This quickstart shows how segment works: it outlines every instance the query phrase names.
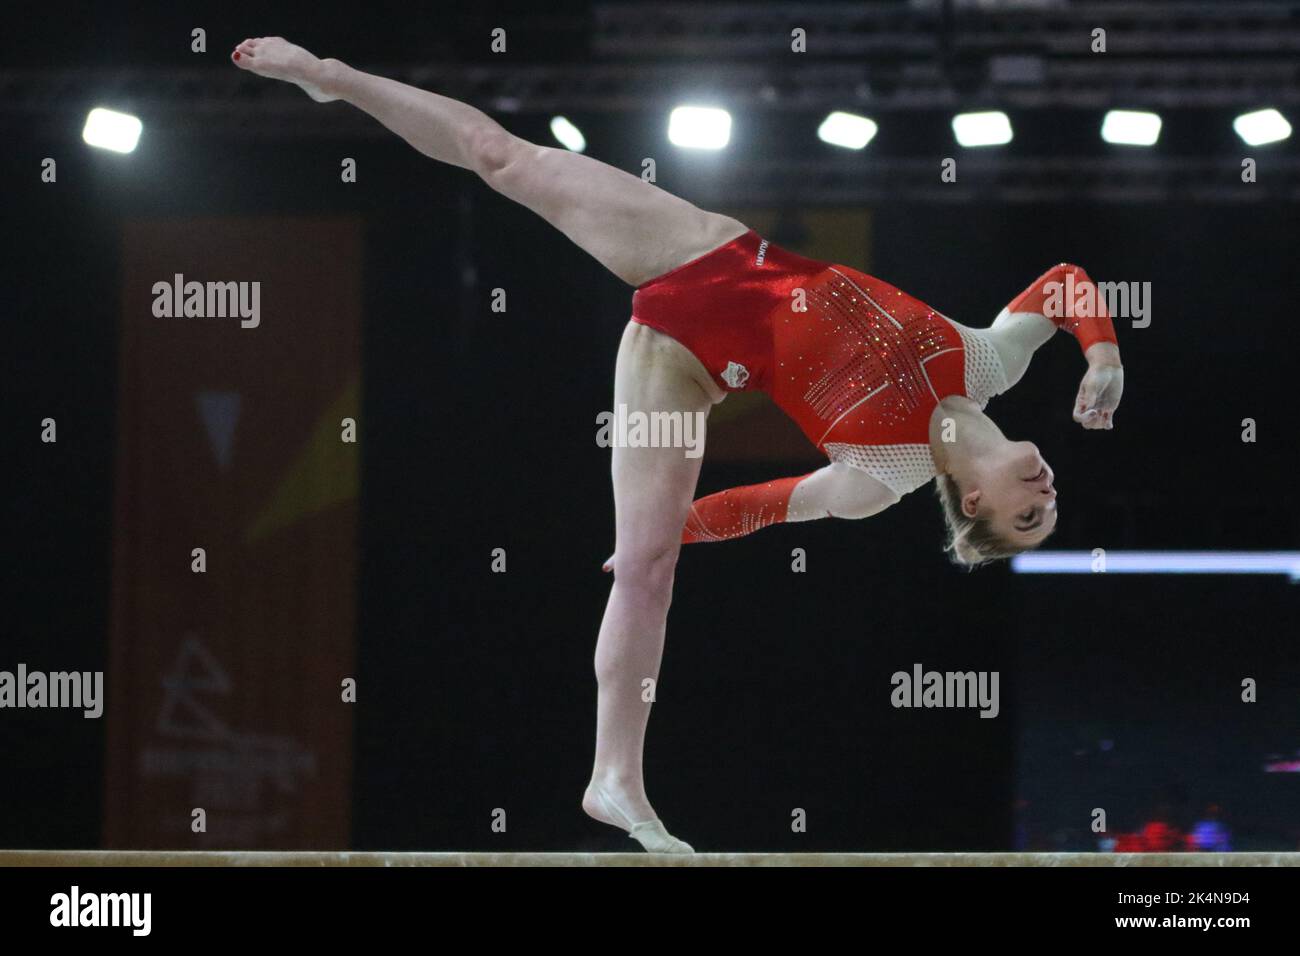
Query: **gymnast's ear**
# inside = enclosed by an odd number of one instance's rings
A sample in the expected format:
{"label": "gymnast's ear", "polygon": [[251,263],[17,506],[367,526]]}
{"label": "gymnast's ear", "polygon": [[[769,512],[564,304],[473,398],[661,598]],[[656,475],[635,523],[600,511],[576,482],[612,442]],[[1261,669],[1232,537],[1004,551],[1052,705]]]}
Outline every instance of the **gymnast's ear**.
{"label": "gymnast's ear", "polygon": [[963,514],[967,517],[973,519],[977,517],[978,511],[978,506],[981,499],[981,492],[977,489],[969,492],[961,498],[961,509]]}

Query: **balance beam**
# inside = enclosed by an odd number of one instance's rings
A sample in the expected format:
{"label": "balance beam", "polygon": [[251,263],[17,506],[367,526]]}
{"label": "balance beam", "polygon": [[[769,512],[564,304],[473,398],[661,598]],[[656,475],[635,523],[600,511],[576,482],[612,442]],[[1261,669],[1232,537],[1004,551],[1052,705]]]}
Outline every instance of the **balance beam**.
{"label": "balance beam", "polygon": [[693,855],[664,855],[640,853],[393,852],[307,851],[194,851],[160,850],[134,851],[0,850],[0,867],[532,867],[652,866],[737,867],[1246,867],[1300,866],[1300,852],[1174,853],[697,853]]}

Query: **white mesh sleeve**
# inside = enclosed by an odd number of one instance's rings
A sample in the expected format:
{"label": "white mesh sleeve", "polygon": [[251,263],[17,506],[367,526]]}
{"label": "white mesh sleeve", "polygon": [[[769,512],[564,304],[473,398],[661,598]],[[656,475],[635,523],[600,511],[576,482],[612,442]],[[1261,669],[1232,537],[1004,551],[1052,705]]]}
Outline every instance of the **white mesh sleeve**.
{"label": "white mesh sleeve", "polygon": [[860,469],[884,484],[896,495],[900,497],[922,486],[932,479],[936,473],[936,467],[928,444],[906,443],[883,445],[862,445],[843,443],[826,443],[824,447],[829,459]]}
{"label": "white mesh sleeve", "polygon": [[984,407],[992,397],[1000,394],[1009,387],[1003,363],[995,345],[989,340],[987,330],[969,329],[953,323],[963,342],[965,354],[965,389],[967,397]]}

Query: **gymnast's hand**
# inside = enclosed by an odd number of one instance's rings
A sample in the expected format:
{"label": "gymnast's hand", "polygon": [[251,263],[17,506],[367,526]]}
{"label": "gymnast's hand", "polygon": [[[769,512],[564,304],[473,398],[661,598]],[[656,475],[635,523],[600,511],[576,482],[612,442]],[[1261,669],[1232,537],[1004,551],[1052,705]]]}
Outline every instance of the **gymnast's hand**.
{"label": "gymnast's hand", "polygon": [[1097,343],[1089,349],[1087,355],[1089,367],[1083,378],[1075,402],[1073,418],[1086,429],[1113,429],[1113,415],[1120,402],[1123,390],[1123,369],[1117,347],[1109,343]]}

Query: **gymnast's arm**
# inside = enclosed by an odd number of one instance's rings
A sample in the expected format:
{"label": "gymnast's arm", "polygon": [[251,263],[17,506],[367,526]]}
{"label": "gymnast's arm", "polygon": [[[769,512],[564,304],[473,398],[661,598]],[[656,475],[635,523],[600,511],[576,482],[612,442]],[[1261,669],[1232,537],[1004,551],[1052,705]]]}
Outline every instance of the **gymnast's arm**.
{"label": "gymnast's arm", "polygon": [[727,540],[746,535],[775,523],[807,521],[829,517],[860,519],[879,513],[900,499],[888,487],[864,472],[837,461],[806,475],[731,489],[698,499],[691,507],[682,536],[683,543]]}
{"label": "gymnast's arm", "polygon": [[[879,513],[898,501],[899,497],[885,485],[864,472],[837,462],[805,475],[725,490],[697,500],[692,504],[681,538],[683,543],[721,541],[743,536],[775,523],[814,520],[827,517],[861,519]],[[601,565],[605,572],[613,571],[616,555],[612,555]]]}
{"label": "gymnast's arm", "polygon": [[[1008,389],[1022,377],[1034,352],[1062,327],[1077,339],[1088,365],[1076,397],[1072,415],[1086,429],[1108,429],[1113,427],[1113,415],[1119,404],[1123,389],[1123,368],[1116,336],[1104,300],[1085,271],[1078,266],[1063,263],[1048,270],[1000,313],[989,330],[991,340],[997,349],[1006,375]],[[1067,293],[1075,296],[1067,304]]]}
{"label": "gymnast's arm", "polygon": [[[828,517],[860,519],[879,513],[898,501],[899,497],[882,483],[863,472],[841,463],[832,463],[809,474],[726,490],[697,500],[692,505],[681,538],[683,543],[721,541],[743,536],[775,523],[805,521]],[[602,566],[606,572],[613,570],[616,555],[612,555]]]}

